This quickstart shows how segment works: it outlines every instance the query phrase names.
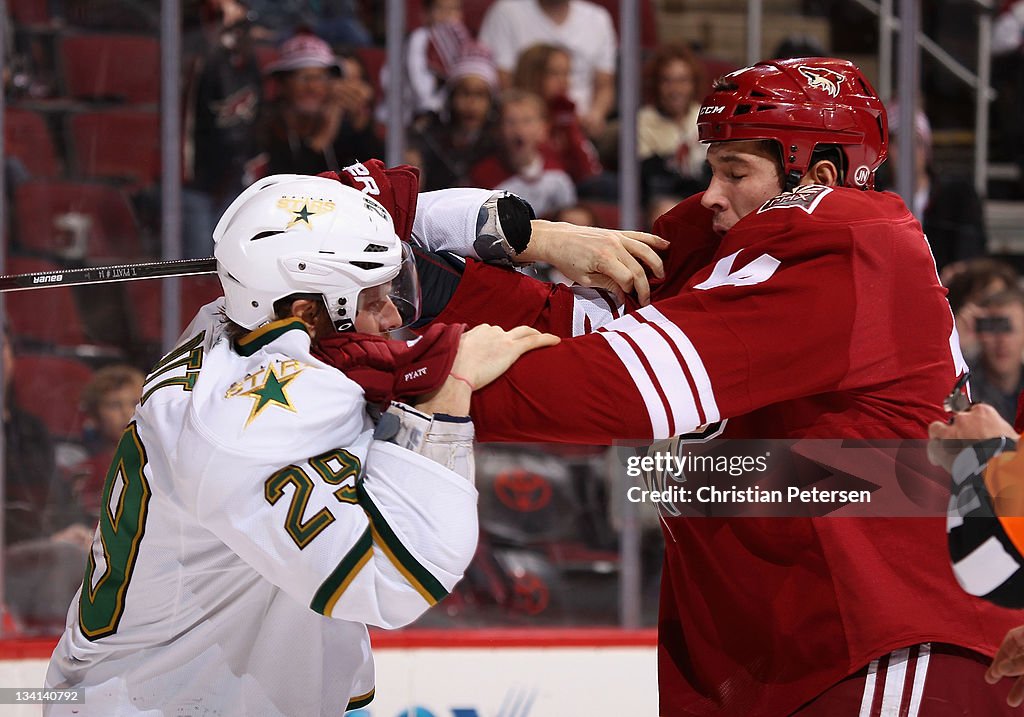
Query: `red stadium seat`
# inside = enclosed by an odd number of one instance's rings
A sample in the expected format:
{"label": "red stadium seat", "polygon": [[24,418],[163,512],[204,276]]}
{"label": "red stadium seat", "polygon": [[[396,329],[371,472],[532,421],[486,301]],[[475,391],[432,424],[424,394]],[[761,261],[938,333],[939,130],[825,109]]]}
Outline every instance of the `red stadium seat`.
{"label": "red stadium seat", "polygon": [[411,31],[419,27],[424,24],[425,10],[423,0],[406,0],[406,15],[405,22],[407,31]]}
{"label": "red stadium seat", "polygon": [[[13,335],[30,341],[61,346],[74,346],[88,343],[72,288],[63,287],[11,292],[5,298],[7,317]],[[60,265],[40,259],[12,258],[6,264],[6,273],[17,274],[61,269]]]}
{"label": "red stadium seat", "polygon": [[[15,225],[16,238],[22,250],[73,259],[103,260],[136,259],[141,256],[138,224],[131,206],[123,192],[107,185],[41,180],[27,182],[18,187],[15,194]],[[76,223],[84,225],[77,237],[75,230],[68,228]]]}
{"label": "red stadium seat", "polygon": [[713,82],[718,78],[740,68],[735,63],[709,56],[699,56],[703,65],[706,88],[706,90],[710,90]]}
{"label": "red stadium seat", "polygon": [[463,0],[462,6],[464,23],[474,37],[478,36],[484,17],[488,8],[493,4],[493,0]]}
{"label": "red stadium seat", "polygon": [[[261,73],[265,73],[268,66],[280,58],[280,53],[278,49],[272,45],[262,44],[255,44],[253,48],[257,63]],[[271,102],[277,98],[279,88],[272,76],[264,74],[262,86],[264,102]]]}
{"label": "red stadium seat", "polygon": [[357,56],[365,68],[368,81],[373,85],[375,97],[380,98],[383,92],[381,78],[382,69],[386,62],[386,49],[379,47],[361,47],[354,50]]}
{"label": "red stadium seat", "polygon": [[598,223],[602,227],[612,229],[620,228],[620,213],[619,206],[615,203],[591,201],[587,201],[582,203],[593,211]]}
{"label": "red stadium seat", "polygon": [[8,10],[14,22],[18,24],[47,24],[50,20],[48,2],[41,0],[8,0],[7,4]]}
{"label": "red stadium seat", "polygon": [[60,39],[58,50],[68,96],[80,99],[114,99],[131,103],[155,103],[159,101],[160,51],[157,38],[141,35],[126,35],[87,34],[65,36]]}
{"label": "red stadium seat", "polygon": [[92,370],[78,359],[50,355],[22,354],[16,356],[14,371],[14,392],[18,405],[41,419],[54,436],[76,437],[81,434],[84,417],[79,405],[82,389],[92,376]]}
{"label": "red stadium seat", "polygon": [[[129,307],[132,313],[138,338],[148,343],[159,344],[162,340],[162,318],[161,314],[162,300],[162,282],[154,280],[125,282]],[[219,279],[214,275],[181,277],[181,305],[178,326],[174,327],[176,333],[182,331],[194,317],[199,308],[222,295]]]}
{"label": "red stadium seat", "polygon": [[6,156],[16,157],[33,177],[54,177],[60,172],[52,137],[43,116],[33,111],[15,108],[6,108],[4,114],[4,152]]}
{"label": "red stadium seat", "polygon": [[157,111],[116,111],[81,113],[70,118],[70,132],[78,171],[86,176],[112,178],[127,178],[147,186],[158,179],[160,167],[160,120]]}

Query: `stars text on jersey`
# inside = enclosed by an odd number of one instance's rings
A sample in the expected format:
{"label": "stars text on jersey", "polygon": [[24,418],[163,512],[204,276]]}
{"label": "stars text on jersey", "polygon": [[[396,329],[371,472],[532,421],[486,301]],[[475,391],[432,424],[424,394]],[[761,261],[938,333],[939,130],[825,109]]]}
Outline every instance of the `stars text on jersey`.
{"label": "stars text on jersey", "polygon": [[268,366],[246,376],[241,380],[231,385],[225,394],[226,398],[241,397],[253,398],[253,404],[245,425],[247,428],[268,406],[275,406],[293,412],[297,412],[287,393],[287,387],[306,367],[297,360],[274,361]]}

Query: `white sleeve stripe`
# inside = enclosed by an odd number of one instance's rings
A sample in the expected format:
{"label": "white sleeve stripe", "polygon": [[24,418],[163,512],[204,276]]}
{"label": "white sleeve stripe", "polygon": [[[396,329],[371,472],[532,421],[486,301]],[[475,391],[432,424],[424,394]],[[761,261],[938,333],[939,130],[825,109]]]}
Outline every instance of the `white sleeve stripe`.
{"label": "white sleeve stripe", "polygon": [[954,572],[959,583],[969,594],[983,596],[993,591],[1010,578],[1021,567],[1006,551],[1002,544],[996,537],[992,536],[968,555],[953,564]]}
{"label": "white sleeve stripe", "polygon": [[634,382],[644,401],[652,427],[654,438],[664,438],[670,436],[667,413],[664,405],[646,369],[632,346],[620,334],[613,332],[601,332],[600,334],[608,343],[621,361]]}
{"label": "white sleeve stripe", "polygon": [[922,703],[924,686],[927,678],[928,669],[930,658],[930,643],[924,643],[919,646],[919,652],[916,663],[913,683],[909,707],[906,717],[918,717]]}
{"label": "white sleeve stripe", "polygon": [[617,308],[609,302],[605,296],[597,290],[584,287],[573,287],[573,324],[572,328],[573,336],[578,336],[589,332],[586,328],[586,322],[589,318],[591,330],[607,325],[617,317]]}
{"label": "white sleeve stripe", "polygon": [[698,422],[695,427],[709,424],[697,395],[695,382],[686,362],[680,354],[675,344],[661,326],[653,323],[643,324],[657,333],[664,344],[668,346],[668,350],[671,354],[674,362],[682,371],[688,396],[697,413],[696,417]]}
{"label": "white sleeve stripe", "polygon": [[626,314],[604,327],[605,329],[623,332],[628,332],[640,326],[641,324],[633,314]]}
{"label": "white sleeve stripe", "polygon": [[[625,315],[604,328],[609,332],[616,331],[626,334],[635,339],[649,362],[660,366],[654,375],[670,400],[677,432],[692,430],[703,424],[717,422],[720,418],[710,385],[710,381],[698,355],[686,336],[658,311],[657,316],[662,317],[663,322],[648,321],[642,309],[639,320],[636,314]],[[654,332],[655,340],[640,340],[645,332]],[[663,371],[662,367],[671,356],[672,370]],[[708,411],[708,399],[712,409]]]}
{"label": "white sleeve stripe", "polygon": [[645,324],[632,331],[628,335],[640,349],[651,368],[651,372],[662,389],[672,414],[672,434],[688,433],[704,423],[700,418],[690,384],[673,348],[664,336],[653,325]]}
{"label": "white sleeve stripe", "polygon": [[676,325],[666,317],[652,304],[636,312],[645,319],[655,324],[667,333],[676,346],[683,357],[692,376],[696,387],[698,399],[705,415],[706,422],[711,423],[719,421],[721,417],[714,394],[710,378],[699,354],[685,333]]}
{"label": "white sleeve stripe", "polygon": [[882,702],[880,706],[880,715],[899,715],[905,687],[909,655],[909,648],[901,648],[890,653],[883,688]]}

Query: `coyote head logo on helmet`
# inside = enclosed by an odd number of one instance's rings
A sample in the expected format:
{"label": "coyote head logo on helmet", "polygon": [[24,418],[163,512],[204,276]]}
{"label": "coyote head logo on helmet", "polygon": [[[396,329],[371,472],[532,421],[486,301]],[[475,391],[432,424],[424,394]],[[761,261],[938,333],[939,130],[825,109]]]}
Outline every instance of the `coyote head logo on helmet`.
{"label": "coyote head logo on helmet", "polygon": [[840,85],[846,78],[843,74],[830,69],[801,65],[798,69],[801,74],[807,79],[809,86],[823,91],[832,97],[838,97],[840,90]]}

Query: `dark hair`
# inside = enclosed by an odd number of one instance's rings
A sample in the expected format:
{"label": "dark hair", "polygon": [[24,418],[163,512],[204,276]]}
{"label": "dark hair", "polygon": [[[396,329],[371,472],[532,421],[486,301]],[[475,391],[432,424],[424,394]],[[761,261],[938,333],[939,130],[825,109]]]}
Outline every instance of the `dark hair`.
{"label": "dark hair", "polygon": [[[294,301],[302,299],[323,302],[324,298],[322,294],[308,293],[295,293],[277,300],[273,303],[274,317],[275,321],[292,317],[291,305]],[[238,324],[230,319],[222,307],[219,313],[226,337],[233,342],[237,341],[253,331]]]}
{"label": "dark hair", "polygon": [[521,52],[517,60],[513,75],[512,86],[516,88],[534,93],[541,96],[544,77],[547,72],[551,57],[556,54],[562,54],[572,59],[569,50],[561,46],[547,43],[539,43],[530,46]]}
{"label": "dark hair", "polygon": [[1009,288],[1016,287],[1018,276],[1012,266],[1001,261],[987,257],[982,257],[968,260],[964,269],[947,281],[948,299],[953,312],[958,312],[967,302],[983,300],[984,296],[978,297],[980,293],[985,291],[994,281],[1000,280]]}
{"label": "dark hair", "polygon": [[80,401],[83,411],[88,414],[95,416],[104,396],[112,391],[137,383],[140,388],[145,380],[145,376],[142,371],[133,366],[125,364],[117,364],[104,367],[96,371],[82,390]]}
{"label": "dark hair", "polygon": [[985,298],[980,302],[979,306],[983,308],[996,308],[1003,307],[1015,304],[1024,308],[1024,292],[1014,286],[1010,288],[997,292]]}
{"label": "dark hair", "polygon": [[660,46],[649,60],[645,63],[643,71],[643,84],[644,102],[658,107],[658,86],[661,74],[665,66],[674,61],[682,61],[688,64],[693,74],[694,84],[694,94],[693,101],[699,104],[703,97],[710,88],[705,87],[704,66],[693,51],[685,44],[673,43]]}

